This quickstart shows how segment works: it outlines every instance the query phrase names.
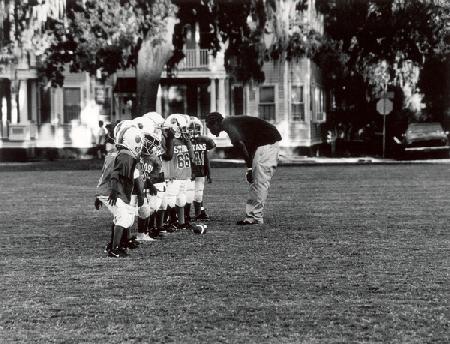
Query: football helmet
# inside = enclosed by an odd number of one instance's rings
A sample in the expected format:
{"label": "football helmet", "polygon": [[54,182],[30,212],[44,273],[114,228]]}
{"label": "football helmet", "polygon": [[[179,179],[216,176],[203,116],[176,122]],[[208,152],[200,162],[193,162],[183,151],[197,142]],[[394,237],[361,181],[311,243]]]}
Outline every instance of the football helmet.
{"label": "football helmet", "polygon": [[128,149],[135,158],[139,157],[140,153],[141,153],[144,141],[144,136],[142,131],[134,126],[129,127],[124,129],[124,130],[119,143],[117,143],[118,146],[122,146]]}
{"label": "football helmet", "polygon": [[187,136],[187,123],[188,125],[186,118],[184,114],[170,114],[165,121],[164,126],[173,129],[175,134],[174,136],[177,138],[181,138],[183,136]]}
{"label": "football helmet", "polygon": [[137,127],[136,123],[131,120],[123,120],[116,125],[114,129],[114,140],[116,144],[120,144],[120,143],[122,140],[123,132],[124,134],[125,130],[131,127],[133,127],[137,128]]}
{"label": "football helmet", "polygon": [[144,134],[143,151],[144,154],[150,154],[154,149],[160,145],[162,133],[160,129],[157,129],[154,121],[147,117],[138,117],[133,120],[137,126]]}
{"label": "football helmet", "polygon": [[201,135],[203,131],[203,125],[202,121],[198,118],[193,116],[191,116],[188,123],[188,132],[191,137],[197,137]]}
{"label": "football helmet", "polygon": [[142,117],[151,119],[156,125],[156,126],[161,128],[163,125],[165,121],[165,120],[159,113],[152,111],[154,112],[149,112],[143,115]]}

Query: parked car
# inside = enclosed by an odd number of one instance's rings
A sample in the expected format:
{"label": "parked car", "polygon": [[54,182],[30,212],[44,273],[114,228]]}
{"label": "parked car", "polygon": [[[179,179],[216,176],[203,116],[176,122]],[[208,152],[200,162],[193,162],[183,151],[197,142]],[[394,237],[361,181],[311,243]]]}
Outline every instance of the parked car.
{"label": "parked car", "polygon": [[402,144],[404,152],[408,154],[432,152],[440,152],[442,155],[447,157],[449,154],[450,148],[448,136],[448,132],[444,131],[440,123],[433,122],[433,123],[410,123],[400,142]]}

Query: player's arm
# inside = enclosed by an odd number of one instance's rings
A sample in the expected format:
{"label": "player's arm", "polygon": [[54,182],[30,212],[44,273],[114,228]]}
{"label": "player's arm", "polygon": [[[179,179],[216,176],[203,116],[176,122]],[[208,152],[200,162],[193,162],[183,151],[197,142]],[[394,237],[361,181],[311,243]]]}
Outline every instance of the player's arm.
{"label": "player's arm", "polygon": [[194,161],[194,153],[193,146],[189,138],[184,137],[183,140],[188,150],[189,155],[191,162]]}
{"label": "player's arm", "polygon": [[143,205],[144,201],[144,187],[145,179],[141,178],[141,177],[138,172],[135,176],[135,177],[133,180],[133,188],[135,193],[136,193],[138,201],[138,205],[139,207]]}
{"label": "player's arm", "polygon": [[154,157],[156,158],[152,160],[152,172],[151,174],[156,176],[160,174],[162,170],[162,163],[159,157]]}
{"label": "player's arm", "polygon": [[174,132],[172,128],[171,128],[166,132],[165,139],[165,150],[163,154],[161,156],[162,159],[166,161],[170,161],[173,157],[174,151]]}
{"label": "player's arm", "polygon": [[212,183],[211,173],[210,160],[209,162],[208,152],[206,151],[204,151],[204,164],[206,180],[209,182],[207,183]]}
{"label": "player's arm", "polygon": [[147,179],[146,182],[146,187],[149,191],[150,195],[155,195],[157,194],[157,190],[154,184],[152,179],[156,177],[157,179],[160,175],[162,170],[162,165],[161,160],[157,157],[154,159],[152,159],[152,170],[151,175],[152,177]]}
{"label": "player's arm", "polygon": [[209,150],[214,149],[216,146],[216,144],[213,139],[209,138],[210,137],[205,137],[205,140],[204,141],[206,145],[206,149]]}

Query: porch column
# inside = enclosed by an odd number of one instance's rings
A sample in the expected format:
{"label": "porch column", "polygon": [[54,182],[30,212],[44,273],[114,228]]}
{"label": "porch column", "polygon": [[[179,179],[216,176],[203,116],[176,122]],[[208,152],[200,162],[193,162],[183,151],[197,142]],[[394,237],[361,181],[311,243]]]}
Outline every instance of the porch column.
{"label": "porch column", "polygon": [[38,101],[37,96],[38,92],[37,85],[37,81],[38,80],[34,79],[29,81],[31,84],[31,93],[29,97],[31,101],[31,113],[29,118],[35,123],[37,123],[37,119],[38,115],[37,116],[38,105]]}
{"label": "porch column", "polygon": [[24,123],[28,122],[28,94],[27,86],[28,80],[26,79],[24,80],[20,80],[19,85],[20,85],[18,90],[19,94],[19,98],[18,96],[19,102],[19,114],[18,123]]}
{"label": "porch column", "polygon": [[217,111],[216,96],[216,84],[215,79],[210,79],[210,112],[212,112]]}
{"label": "porch column", "polygon": [[158,87],[157,95],[156,108],[156,112],[163,116],[164,117],[162,113],[162,93],[163,91],[160,84]]}
{"label": "porch column", "polygon": [[225,108],[226,103],[225,88],[225,80],[224,78],[220,78],[219,81],[218,88],[218,102],[217,107],[219,113],[224,114],[226,113]]}

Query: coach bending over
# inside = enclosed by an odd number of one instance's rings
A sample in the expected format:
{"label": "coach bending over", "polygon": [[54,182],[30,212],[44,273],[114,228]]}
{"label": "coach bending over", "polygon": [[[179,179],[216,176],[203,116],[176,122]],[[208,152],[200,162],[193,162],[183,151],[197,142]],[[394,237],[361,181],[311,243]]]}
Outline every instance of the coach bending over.
{"label": "coach bending over", "polygon": [[278,161],[280,134],[274,126],[267,122],[256,117],[246,116],[240,116],[223,118],[221,114],[217,112],[211,112],[206,119],[206,125],[212,134],[218,137],[221,131],[225,131],[228,135],[234,147],[241,151],[247,167],[246,178],[250,185],[249,195],[246,205],[246,219],[237,222],[238,225],[245,225],[264,224],[263,215],[264,205],[267,198],[270,181],[275,171]]}

